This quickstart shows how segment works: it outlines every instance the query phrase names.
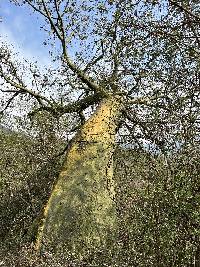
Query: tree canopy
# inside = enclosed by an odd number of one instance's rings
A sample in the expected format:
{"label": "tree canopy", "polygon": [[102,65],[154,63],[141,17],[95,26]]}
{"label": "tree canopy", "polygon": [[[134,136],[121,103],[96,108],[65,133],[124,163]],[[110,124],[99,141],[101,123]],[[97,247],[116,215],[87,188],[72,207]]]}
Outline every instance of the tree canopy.
{"label": "tree canopy", "polygon": [[[51,51],[52,57],[56,62],[53,68],[45,73],[38,70],[36,65],[25,66],[13,61],[12,52],[3,44],[1,48],[1,75],[4,85],[2,89],[8,98],[1,111],[7,109],[15,98],[27,96],[34,100],[34,109],[32,114],[40,110],[46,110],[59,117],[67,113],[77,113],[82,120],[82,112],[87,108],[98,103],[101,99],[111,95],[119,96],[123,99],[124,105],[122,124],[138,145],[147,140],[157,146],[171,148],[175,142],[174,137],[176,135],[176,142],[180,144],[187,142],[195,142],[198,135],[199,91],[199,28],[198,5],[195,1],[69,1],[13,1],[17,4],[26,5],[44,19],[43,30],[47,31],[49,35],[44,44],[51,43],[55,45],[55,49]],[[32,81],[26,82],[27,75]],[[25,69],[29,74],[23,75]]]}

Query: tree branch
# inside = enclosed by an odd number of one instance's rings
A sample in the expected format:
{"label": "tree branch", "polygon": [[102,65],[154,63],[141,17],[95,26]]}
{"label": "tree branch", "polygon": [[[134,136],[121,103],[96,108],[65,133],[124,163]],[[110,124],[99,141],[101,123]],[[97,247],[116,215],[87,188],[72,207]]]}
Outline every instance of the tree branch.
{"label": "tree branch", "polygon": [[88,69],[89,71],[89,68],[95,64],[100,60],[103,58],[103,52],[102,54],[98,56],[98,57],[93,59],[92,61],[88,63],[86,67],[85,66],[84,71],[85,73]]}
{"label": "tree branch", "polygon": [[46,14],[45,18],[46,17],[48,19],[51,26],[53,30],[56,34],[60,41],[63,42],[63,38],[60,34],[55,24],[54,23],[50,13],[44,1],[45,0],[42,0],[43,7]]}
{"label": "tree branch", "polygon": [[[78,68],[70,58],[67,52],[67,48],[65,32],[63,21],[63,20],[60,14],[58,6],[56,0],[54,0],[54,4],[60,25],[58,26],[55,24],[44,0],[42,0],[42,4],[43,6],[44,12],[43,12],[29,1],[27,2],[33,9],[41,14],[48,20],[51,27],[53,31],[61,42],[62,46],[63,54],[63,62],[67,64],[67,65],[77,76],[84,83],[93,91],[97,93],[101,93],[103,95],[101,96],[106,96],[107,92],[102,88],[95,83],[96,82],[91,81],[90,77],[85,74],[85,72]],[[61,28],[58,30],[59,26]]]}
{"label": "tree branch", "polygon": [[68,104],[67,106],[63,106],[61,109],[61,111],[63,114],[66,113],[79,112],[87,108],[92,105],[100,103],[98,102],[104,98],[102,95],[103,94],[93,94],[88,96],[83,99],[80,100],[73,103]]}
{"label": "tree branch", "polygon": [[3,109],[3,110],[0,111],[0,114],[2,114],[10,105],[17,95],[18,96],[20,93],[20,91],[15,91],[15,92],[12,97],[8,100],[6,105]]}
{"label": "tree branch", "polygon": [[[41,96],[41,95],[37,93],[32,91],[32,90],[27,88],[26,86],[21,83],[17,83],[13,81],[7,76],[3,73],[2,68],[0,68],[0,75],[5,81],[5,82],[9,84],[16,89],[19,89],[15,91],[19,93],[24,93],[28,94],[36,99],[41,106],[43,106],[44,105],[43,100],[49,104],[51,104],[51,101],[46,98],[47,97]],[[2,92],[11,92],[15,90],[13,90],[2,90]]]}
{"label": "tree branch", "polygon": [[34,5],[32,3],[30,0],[26,0],[26,1],[34,10],[42,15],[47,18],[48,18],[47,15]]}
{"label": "tree branch", "polygon": [[188,22],[187,22],[193,33],[199,48],[200,48],[200,40],[198,35],[197,34],[195,29],[189,16],[187,16],[188,20]]}
{"label": "tree branch", "polygon": [[128,101],[127,100],[127,105],[132,104],[150,104],[152,100],[155,100],[159,97],[155,96],[151,96],[153,97],[141,97],[132,99]]}
{"label": "tree branch", "polygon": [[57,0],[54,0],[55,7],[58,18],[58,20],[60,23],[60,25],[61,29],[60,29],[62,33],[63,43],[64,41],[64,47],[66,47],[65,39],[66,41],[65,36],[65,32],[63,20],[61,15],[60,14],[58,5]]}
{"label": "tree branch", "polygon": [[169,113],[171,110],[169,108],[161,104],[157,103],[152,103],[153,100],[157,100],[162,98],[166,98],[164,97],[159,96],[161,97],[156,96],[158,95],[154,95],[150,97],[142,97],[133,99],[128,101],[127,104],[128,105],[136,104],[149,106],[152,107],[158,108],[158,107],[162,109],[167,110]]}
{"label": "tree branch", "polygon": [[88,77],[83,71],[77,68],[75,64],[71,61],[67,54],[65,54],[63,58],[64,58],[64,62],[66,62],[68,66],[69,66],[72,71],[76,73],[78,78],[80,78],[82,82],[86,84],[91,90],[97,93],[103,94],[101,95],[104,97],[108,95],[108,94],[104,89],[99,86]]}
{"label": "tree branch", "polygon": [[101,54],[97,57],[96,58],[94,57],[91,62],[88,63],[86,67],[85,67],[83,71],[86,72],[91,66],[95,65],[98,61],[102,59],[104,55],[104,51],[103,42],[101,39],[101,50],[102,50]]}
{"label": "tree branch", "polygon": [[161,150],[163,147],[163,142],[159,140],[154,135],[153,137],[149,129],[148,128],[147,126],[146,128],[145,122],[144,122],[137,120],[138,119],[134,117],[134,118],[125,110],[124,109],[123,113],[128,120],[133,123],[135,124],[133,125],[139,125],[142,129],[144,131],[142,131],[146,139],[147,138],[149,140],[153,141]]}
{"label": "tree branch", "polygon": [[53,114],[53,116],[58,117],[63,115],[67,113],[74,113],[78,112],[79,113],[87,108],[92,105],[100,103],[98,102],[103,99],[102,95],[100,94],[94,94],[86,97],[85,98],[75,102],[69,104],[65,106],[55,104],[53,107],[53,105],[49,106],[42,106],[30,113],[29,112],[29,116],[33,116],[37,113],[43,110],[47,111]]}
{"label": "tree branch", "polygon": [[192,11],[183,6],[178,3],[176,2],[178,1],[169,0],[169,4],[170,3],[175,6],[177,7],[182,11],[183,11],[196,19],[200,22],[200,17],[197,15],[193,13],[192,12]]}

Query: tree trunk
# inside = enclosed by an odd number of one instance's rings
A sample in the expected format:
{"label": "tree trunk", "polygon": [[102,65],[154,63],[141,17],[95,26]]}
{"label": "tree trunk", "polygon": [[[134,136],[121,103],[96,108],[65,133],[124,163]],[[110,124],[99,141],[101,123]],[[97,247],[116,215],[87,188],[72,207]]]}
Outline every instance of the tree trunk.
{"label": "tree trunk", "polygon": [[113,159],[112,159],[115,141],[115,134],[118,116],[122,105],[119,100],[113,98],[109,98],[101,102],[96,111],[77,134],[74,139],[69,149],[61,172],[44,211],[44,219],[38,234],[36,247],[40,250],[46,247],[54,249],[60,248],[64,248],[71,252],[76,254],[80,259],[85,257],[89,251],[105,247],[108,240],[111,240],[114,235],[116,224],[116,214],[114,196],[113,165]]}

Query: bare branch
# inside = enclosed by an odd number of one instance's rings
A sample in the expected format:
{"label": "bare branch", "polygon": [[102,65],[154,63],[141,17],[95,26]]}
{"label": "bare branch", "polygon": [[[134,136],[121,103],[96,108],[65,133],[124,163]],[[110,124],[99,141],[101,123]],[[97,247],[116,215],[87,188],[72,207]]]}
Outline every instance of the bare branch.
{"label": "bare branch", "polygon": [[102,59],[104,55],[104,50],[103,43],[101,40],[101,48],[102,50],[101,55],[97,56],[99,57],[93,58],[94,59],[90,62],[89,62],[83,71],[86,72],[88,69],[89,71],[89,68],[96,64],[96,63]]}
{"label": "bare branch", "polygon": [[97,85],[95,82],[91,81],[90,77],[85,74],[85,72],[79,69],[70,58],[67,52],[67,48],[65,32],[63,20],[61,15],[60,14],[59,8],[56,0],[54,0],[55,9],[58,17],[59,25],[57,26],[54,22],[52,17],[47,7],[47,5],[44,0],[42,0],[42,4],[44,9],[43,13],[39,8],[35,7],[29,0],[27,2],[33,9],[41,14],[48,20],[53,31],[61,42],[62,46],[63,54],[63,60],[67,65],[77,76],[84,83],[93,91],[97,93],[101,93],[104,96],[108,95],[107,94],[105,90]]}
{"label": "bare branch", "polygon": [[152,99],[153,100],[159,99],[158,98],[157,96],[154,96],[150,97],[141,97],[132,99],[127,102],[127,105],[134,104],[144,104],[148,105],[151,104]]}
{"label": "bare branch", "polygon": [[83,99],[80,100],[73,103],[71,103],[66,106],[62,107],[62,111],[63,115],[65,113],[80,112],[80,111],[85,109],[92,105],[99,103],[99,101],[103,99],[104,97],[103,98],[102,94],[93,94],[88,96]]}
{"label": "bare branch", "polygon": [[[15,90],[19,93],[26,93],[30,95],[36,99],[40,105],[44,105],[43,100],[49,104],[51,104],[51,101],[46,98],[47,97],[42,96],[39,94],[26,87],[21,81],[21,83],[17,83],[14,81],[13,81],[7,76],[3,73],[2,68],[0,68],[0,75],[5,81],[6,83],[19,90]],[[4,92],[10,92],[14,90],[12,90],[1,90]]]}
{"label": "bare branch", "polygon": [[15,98],[16,97],[20,94],[20,91],[16,91],[10,99],[8,100],[6,106],[3,108],[4,109],[0,111],[0,114],[4,112],[10,105]]}
{"label": "bare branch", "polygon": [[76,101],[65,106],[57,104],[49,106],[42,106],[33,111],[34,112],[29,113],[30,116],[34,116],[37,113],[44,110],[49,112],[53,114],[53,116],[58,117],[62,116],[63,114],[70,113],[74,113],[78,112],[79,113],[87,108],[92,105],[97,104],[99,103],[101,99],[103,99],[102,95],[100,94],[95,94],[87,96],[83,99]]}
{"label": "bare branch", "polygon": [[176,2],[178,1],[170,0],[169,1],[172,5],[177,7],[182,11],[183,11],[188,14],[192,17],[196,19],[200,22],[200,17],[192,12],[192,11],[188,9],[182,5],[181,5],[178,3]]}
{"label": "bare branch", "polygon": [[126,106],[132,105],[135,104],[144,105],[155,108],[159,108],[158,107],[162,109],[167,110],[169,112],[171,111],[170,108],[169,108],[166,106],[157,102],[158,103],[153,103],[154,100],[158,100],[157,101],[160,99],[164,99],[162,98],[166,99],[165,98],[164,96],[160,96],[154,95],[150,97],[143,97],[132,99],[128,101]]}
{"label": "bare branch", "polygon": [[108,95],[106,91],[95,83],[96,82],[91,81],[91,80],[85,73],[85,72],[77,68],[75,64],[72,62],[67,54],[64,54],[63,60],[64,58],[64,60],[73,72],[75,72],[78,78],[80,78],[82,82],[86,84],[90,89],[97,93],[101,93],[103,97]]}
{"label": "bare branch", "polygon": [[90,62],[88,63],[84,70],[85,73],[87,70],[90,70],[88,69],[97,63],[97,62],[103,58],[103,54],[101,54],[101,55],[96,58],[95,58]]}
{"label": "bare branch", "polygon": [[34,5],[33,5],[32,1],[28,0],[26,0],[26,1],[34,10],[42,15],[47,18],[48,18],[47,15]]}
{"label": "bare branch", "polygon": [[200,48],[200,40],[198,35],[197,34],[192,22],[189,16],[187,14],[188,22],[187,23],[191,29],[193,33],[199,48]]}
{"label": "bare branch", "polygon": [[59,32],[55,24],[54,23],[50,13],[44,1],[45,0],[42,0],[42,5],[43,3],[44,10],[46,14],[46,16],[44,16],[48,19],[51,26],[53,30],[56,34],[60,41],[63,42],[63,38]]}
{"label": "bare branch", "polygon": [[0,92],[1,90],[4,94],[4,92],[7,93],[11,93],[20,92],[17,90],[6,90],[0,89]]}
{"label": "bare branch", "polygon": [[59,9],[57,1],[58,0],[54,0],[55,7],[58,18],[59,24],[60,22],[60,28],[62,35],[63,45],[66,49],[66,43],[65,32],[63,20],[61,15]]}
{"label": "bare branch", "polygon": [[[124,110],[123,113],[127,119],[135,125],[139,125],[141,128],[144,135],[146,139],[153,141],[160,149],[162,149],[163,143],[162,141],[158,140],[159,139],[155,136],[153,136],[151,132],[145,124],[146,123],[139,120],[140,119],[135,118],[135,115],[134,118],[129,114],[127,110]],[[129,129],[130,131],[130,128]]]}

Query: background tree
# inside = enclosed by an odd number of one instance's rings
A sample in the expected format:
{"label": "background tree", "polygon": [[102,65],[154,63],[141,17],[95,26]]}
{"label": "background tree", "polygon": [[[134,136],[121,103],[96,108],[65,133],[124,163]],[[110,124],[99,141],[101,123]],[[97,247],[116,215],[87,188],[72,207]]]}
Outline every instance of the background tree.
{"label": "background tree", "polygon": [[[88,251],[108,248],[108,241],[113,240],[113,233],[117,231],[116,216],[116,208],[114,199],[113,162],[114,136],[116,132],[127,133],[123,141],[141,149],[145,143],[151,144],[149,149],[155,149],[156,153],[163,153],[165,157],[171,155],[178,149],[191,148],[199,141],[199,130],[198,125],[199,113],[199,29],[198,4],[194,1],[154,1],[92,1],[88,2],[66,1],[28,1],[21,1],[26,4],[45,19],[44,27],[49,33],[49,42],[55,42],[57,50],[54,55],[56,62],[54,70],[48,70],[55,75],[50,76],[38,70],[36,66],[30,66],[29,71],[33,82],[26,84],[20,72],[20,65],[12,60],[11,52],[3,45],[1,51],[1,77],[4,82],[5,104],[3,110],[7,109],[19,96],[32,103],[32,110],[28,115],[35,116],[38,112],[45,111],[50,112],[57,120],[66,114],[77,114],[80,122],[79,129],[68,150],[67,157],[55,188],[52,192],[46,208],[44,221],[37,242],[40,249],[45,241],[53,248],[59,244],[63,250],[64,246],[72,252],[76,252],[81,259],[87,258]],[[87,108],[94,106],[99,105],[96,112],[85,122],[84,113]],[[161,264],[162,256],[158,255],[149,264]],[[157,248],[163,247],[156,241]],[[165,163],[169,166],[169,162],[167,157]],[[71,236],[62,235],[71,232]]]}

